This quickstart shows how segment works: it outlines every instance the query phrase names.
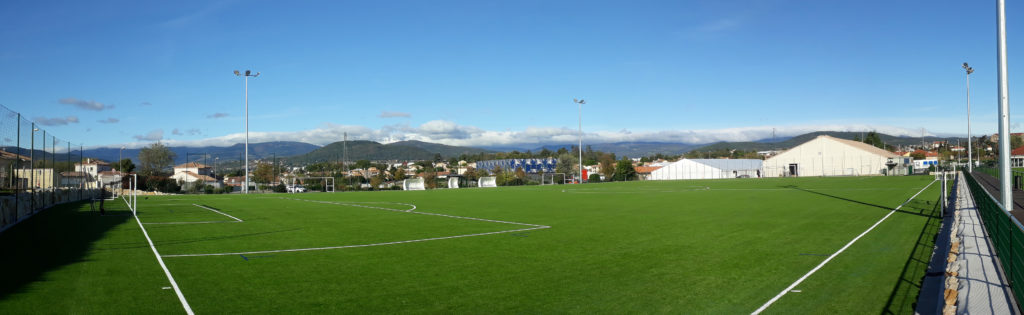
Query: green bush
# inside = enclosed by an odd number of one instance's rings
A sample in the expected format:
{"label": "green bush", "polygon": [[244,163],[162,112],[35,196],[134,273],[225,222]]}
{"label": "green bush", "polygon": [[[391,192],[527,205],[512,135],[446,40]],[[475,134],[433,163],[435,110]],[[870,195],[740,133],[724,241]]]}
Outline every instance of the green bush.
{"label": "green bush", "polygon": [[600,174],[590,174],[588,180],[590,182],[596,183],[601,182],[601,178]]}

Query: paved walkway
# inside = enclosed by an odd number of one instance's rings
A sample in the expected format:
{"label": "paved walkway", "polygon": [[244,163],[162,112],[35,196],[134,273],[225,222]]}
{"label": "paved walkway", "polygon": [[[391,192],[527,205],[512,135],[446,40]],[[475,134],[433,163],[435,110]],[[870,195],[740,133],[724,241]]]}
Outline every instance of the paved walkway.
{"label": "paved walkway", "polygon": [[[974,197],[970,193],[966,182],[961,180],[955,187],[957,197],[953,225],[953,246],[959,245],[958,249],[952,247],[951,252],[959,252],[956,261],[952,262],[946,271],[956,271],[956,281],[947,278],[947,289],[951,288],[951,284],[955,284],[958,292],[956,314],[1017,314],[1007,281],[996,264],[993,247],[981,222],[980,214],[975,205]],[[981,199],[989,196],[976,196]]]}
{"label": "paved walkway", "polygon": [[[976,172],[971,173],[972,175],[982,187],[986,189],[992,196],[999,198],[1000,184],[998,179],[988,174],[976,171]],[[1011,213],[1019,221],[1024,222],[1024,191],[1017,190],[1013,190],[1012,198],[1014,206]]]}

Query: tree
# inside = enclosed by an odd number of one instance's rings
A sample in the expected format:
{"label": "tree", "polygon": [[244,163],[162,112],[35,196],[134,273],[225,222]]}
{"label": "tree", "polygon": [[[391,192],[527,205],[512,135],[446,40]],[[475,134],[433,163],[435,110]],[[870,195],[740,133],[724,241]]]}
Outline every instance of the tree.
{"label": "tree", "polygon": [[489,172],[486,170],[482,169],[478,169],[475,171],[475,175],[477,179],[489,176]]}
{"label": "tree", "polygon": [[1023,138],[1019,135],[1012,135],[1010,139],[1012,140],[1010,142],[1011,146],[1011,150],[1014,149],[1019,148],[1024,145],[1024,138]]}
{"label": "tree", "polygon": [[159,174],[172,165],[176,155],[175,153],[158,141],[140,150],[138,158],[140,162],[140,172],[144,175],[149,176]]}
{"label": "tree", "polygon": [[626,158],[618,161],[615,169],[614,180],[621,181],[629,180],[636,177],[636,171],[632,164],[632,161]]}
{"label": "tree", "polygon": [[270,183],[275,179],[274,169],[272,165],[267,163],[259,163],[253,173],[254,181],[260,183]]}
{"label": "tree", "polygon": [[128,158],[126,158],[113,165],[112,168],[120,172],[129,173],[133,171],[136,167],[132,160]]}
{"label": "tree", "polygon": [[924,160],[926,157],[925,153],[922,151],[918,150],[911,153],[910,152],[910,156],[916,160]]}
{"label": "tree", "polygon": [[600,159],[600,169],[601,175],[603,175],[607,178],[612,178],[614,174],[615,170],[615,161],[613,156],[608,154],[604,154]]}
{"label": "tree", "polygon": [[526,174],[525,170],[521,167],[517,167],[515,171],[515,176],[516,178],[524,183],[525,183],[527,174]]}
{"label": "tree", "polygon": [[578,158],[570,154],[566,153],[564,154],[560,154],[557,159],[556,172],[559,173],[571,174],[575,174],[579,171],[577,166]]}
{"label": "tree", "polygon": [[399,181],[405,180],[407,177],[404,169],[403,168],[399,168],[395,170],[393,174],[394,180]]}
{"label": "tree", "polygon": [[372,177],[370,181],[371,189],[375,189],[373,190],[379,189],[384,180],[383,177],[383,171],[376,176]]}
{"label": "tree", "polygon": [[871,131],[866,135],[864,140],[862,141],[865,143],[870,144],[876,147],[880,148],[884,148],[884,144],[878,133],[874,131]]}
{"label": "tree", "polygon": [[359,169],[366,169],[370,167],[371,166],[371,162],[368,160],[359,160],[354,163],[354,168]]}

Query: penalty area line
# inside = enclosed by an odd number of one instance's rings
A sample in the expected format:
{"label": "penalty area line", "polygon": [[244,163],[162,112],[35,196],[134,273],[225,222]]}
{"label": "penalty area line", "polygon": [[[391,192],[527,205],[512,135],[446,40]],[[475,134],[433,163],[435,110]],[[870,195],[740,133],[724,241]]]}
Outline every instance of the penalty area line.
{"label": "penalty area line", "polygon": [[783,290],[778,294],[755,311],[750,314],[754,315],[759,314],[792,290],[825,265],[852,245],[858,240],[867,234],[893,214],[914,199],[933,184],[937,181],[932,181],[918,192],[911,197],[906,201],[894,209],[870,227],[827,258],[822,262]]}

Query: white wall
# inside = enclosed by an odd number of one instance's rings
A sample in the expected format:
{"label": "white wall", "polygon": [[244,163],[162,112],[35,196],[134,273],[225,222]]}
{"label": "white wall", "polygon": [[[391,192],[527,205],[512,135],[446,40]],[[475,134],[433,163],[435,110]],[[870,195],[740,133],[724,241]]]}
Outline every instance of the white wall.
{"label": "white wall", "polygon": [[[709,179],[724,178],[722,170],[717,168],[712,167],[705,164],[695,162],[688,159],[682,159],[651,172],[650,180],[671,180],[694,179]],[[730,173],[727,177],[732,177]]]}
{"label": "white wall", "polygon": [[865,150],[836,140],[832,137],[819,137],[765,160],[764,165],[764,177],[780,177],[788,174],[790,164],[797,164],[798,170],[798,176],[832,176],[855,175],[863,176],[874,175],[882,175],[883,169],[887,168],[885,164],[889,157]]}

